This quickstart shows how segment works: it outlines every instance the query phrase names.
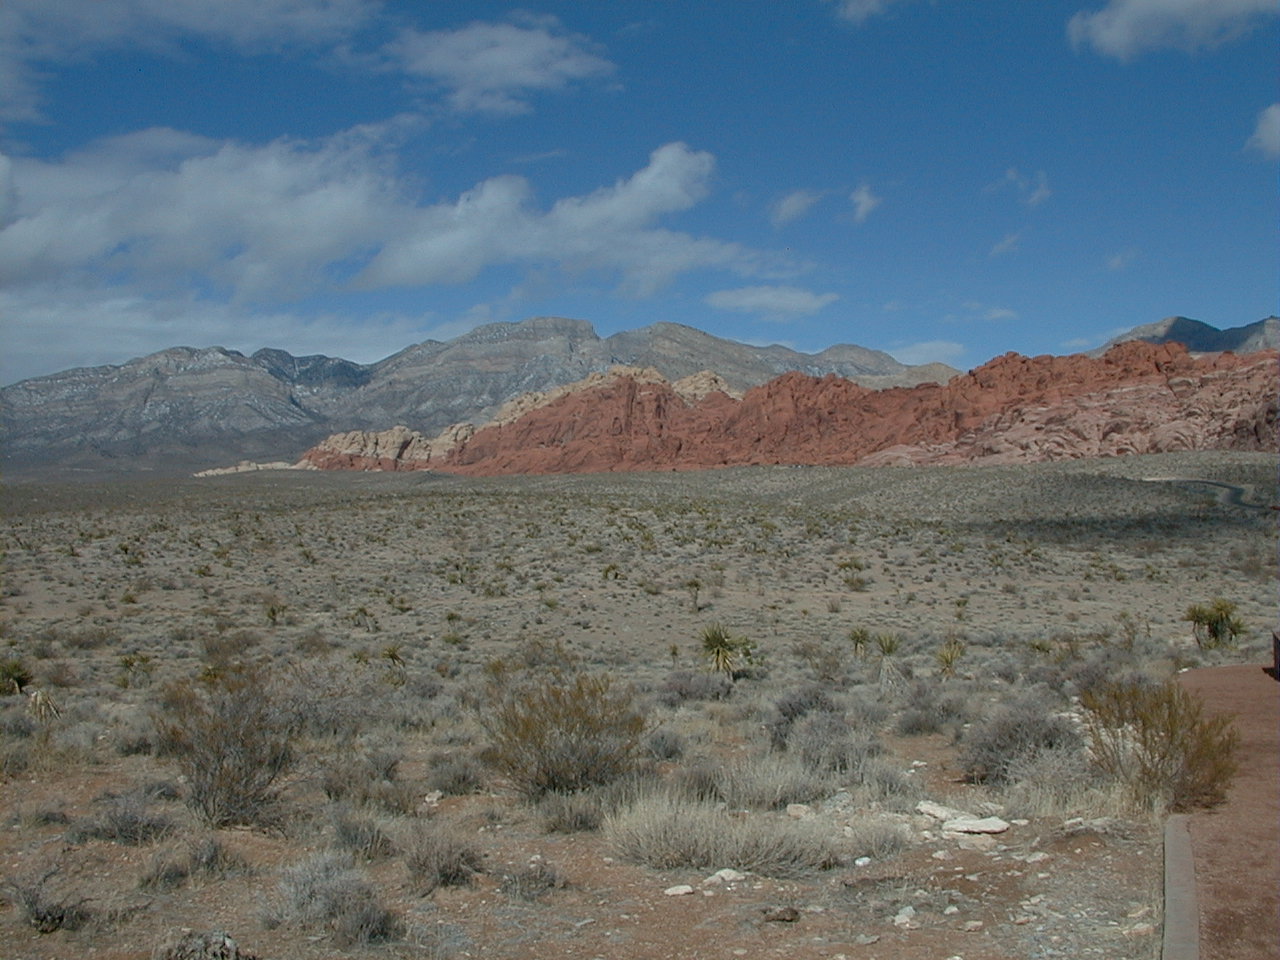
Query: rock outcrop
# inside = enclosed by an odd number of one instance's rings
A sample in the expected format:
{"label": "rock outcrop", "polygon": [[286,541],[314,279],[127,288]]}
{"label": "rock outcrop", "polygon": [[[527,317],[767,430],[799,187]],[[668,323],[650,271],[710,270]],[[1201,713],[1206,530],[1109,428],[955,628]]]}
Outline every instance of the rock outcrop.
{"label": "rock outcrop", "polygon": [[473,430],[458,430],[429,440],[402,427],[388,433],[340,434],[304,455],[303,464],[324,468],[433,469],[472,475],[561,473],[703,468],[750,464],[907,465],[973,462],[1021,462],[1201,449],[1276,450],[1276,353],[1191,355],[1179,344],[1156,345],[1135,341],[1116,346],[1102,358],[1005,355],[947,384],[872,390],[833,375],[817,378],[791,372],[735,398],[709,375],[701,378],[698,391],[681,390],[650,370],[623,369],[509,406],[506,418]]}

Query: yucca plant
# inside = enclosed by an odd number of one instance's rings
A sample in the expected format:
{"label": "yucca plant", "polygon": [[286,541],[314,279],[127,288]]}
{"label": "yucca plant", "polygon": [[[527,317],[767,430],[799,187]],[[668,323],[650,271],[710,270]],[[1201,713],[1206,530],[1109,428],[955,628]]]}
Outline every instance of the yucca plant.
{"label": "yucca plant", "polygon": [[957,663],[963,656],[966,650],[966,645],[957,638],[950,638],[934,653],[941,677],[950,678],[955,676]]}
{"label": "yucca plant", "polygon": [[708,660],[713,671],[723,674],[732,680],[741,666],[751,662],[753,649],[751,641],[744,637],[734,637],[720,622],[714,622],[704,627],[701,635],[703,653]]}
{"label": "yucca plant", "polygon": [[1237,604],[1220,597],[1205,604],[1195,604],[1188,607],[1182,618],[1192,624],[1194,637],[1200,649],[1214,649],[1225,646],[1234,646],[1236,637],[1246,629],[1243,622],[1236,614]]}

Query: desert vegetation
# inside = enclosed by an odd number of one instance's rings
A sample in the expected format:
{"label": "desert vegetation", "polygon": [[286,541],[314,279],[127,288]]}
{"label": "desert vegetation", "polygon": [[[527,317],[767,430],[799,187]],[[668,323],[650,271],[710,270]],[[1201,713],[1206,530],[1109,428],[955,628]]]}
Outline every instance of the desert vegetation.
{"label": "desert vegetation", "polygon": [[[1207,719],[1170,679],[1185,666],[1264,659],[1272,613],[1274,472],[1270,456],[1214,453],[988,468],[882,469],[760,468],[705,472],[468,480],[425,474],[250,474],[161,484],[8,484],[3,493],[4,593],[0,607],[0,860],[4,865],[0,938],[22,956],[139,955],[211,920],[257,956],[693,956],[701,946],[799,957],[849,955],[875,942],[901,957],[1153,956],[1160,815],[1217,799],[1232,775],[1230,721]],[[998,834],[950,829],[967,817],[1004,823]]]}

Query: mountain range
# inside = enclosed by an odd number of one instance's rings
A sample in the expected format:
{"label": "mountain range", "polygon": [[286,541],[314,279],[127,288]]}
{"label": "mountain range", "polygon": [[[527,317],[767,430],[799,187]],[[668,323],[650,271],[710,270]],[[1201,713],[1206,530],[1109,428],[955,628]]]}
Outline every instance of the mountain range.
{"label": "mountain range", "polygon": [[[0,388],[0,445],[8,469],[149,469],[182,472],[248,459],[293,459],[328,435],[343,431],[378,431],[402,423],[429,437],[459,423],[484,424],[507,402],[524,395],[552,390],[621,365],[650,369],[672,382],[710,369],[730,393],[742,393],[788,372],[816,378],[832,375],[870,389],[945,382],[960,372],[940,364],[908,366],[879,351],[841,344],[812,355],[777,346],[758,347],[718,338],[686,326],[663,322],[601,338],[587,321],[546,317],[483,326],[450,341],[425,341],[369,365],[323,356],[296,357],[281,349],[262,349],[250,356],[219,347],[175,347],[119,365],[74,369]],[[1188,318],[1171,318],[1116,338],[1185,342],[1192,351],[1249,350],[1280,344],[1280,322],[1273,318],[1225,332]]]}

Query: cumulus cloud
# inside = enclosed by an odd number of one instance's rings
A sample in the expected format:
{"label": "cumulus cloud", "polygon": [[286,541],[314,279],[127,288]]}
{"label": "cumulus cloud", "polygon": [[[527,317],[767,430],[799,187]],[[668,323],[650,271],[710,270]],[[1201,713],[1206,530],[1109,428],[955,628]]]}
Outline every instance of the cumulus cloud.
{"label": "cumulus cloud", "polygon": [[854,209],[854,221],[862,224],[879,205],[883,202],[883,198],[875,195],[868,184],[863,182],[852,192],[849,199]]}
{"label": "cumulus cloud", "polygon": [[841,18],[856,25],[860,25],[872,17],[884,14],[892,5],[903,0],[827,0],[827,2],[835,2],[837,15]]}
{"label": "cumulus cloud", "polygon": [[799,287],[780,285],[765,285],[723,290],[711,293],[703,301],[710,306],[717,309],[756,314],[770,320],[785,320],[815,313],[840,298],[835,293],[819,294]]}
{"label": "cumulus cloud", "polygon": [[949,364],[963,357],[967,349],[962,344],[944,340],[932,340],[888,348],[887,352],[901,363],[915,365],[935,362]]}
{"label": "cumulus cloud", "polygon": [[176,51],[182,40],[194,38],[225,44],[245,52],[338,43],[362,26],[378,8],[379,0],[126,0],[97,0],[69,3],[46,0],[6,0],[0,7],[0,120],[38,120],[40,70],[56,64],[84,58],[99,50],[129,47],[165,52]]}
{"label": "cumulus cloud", "polygon": [[565,32],[556,19],[544,17],[517,22],[495,23],[476,22],[455,30],[429,31],[406,29],[384,50],[402,71],[428,80],[447,91],[451,107],[461,112],[512,114],[528,111],[527,97],[536,92],[561,90],[578,81],[607,76],[615,66],[592,50],[587,38]]}
{"label": "cumulus cloud", "polygon": [[[692,207],[707,195],[715,158],[678,142],[662,146],[632,175],[594,191],[539,205],[528,181],[518,176],[490,177],[453,199],[425,205],[387,154],[386,131],[371,126],[312,142],[283,139],[262,145],[216,140],[162,127],[104,139],[57,159],[0,156],[0,286],[7,291],[6,328],[34,330],[32,316],[57,333],[59,310],[94,296],[117,305],[114,314],[144,326],[195,290],[208,316],[292,316],[272,304],[344,291],[465,283],[489,268],[508,265],[544,279],[595,271],[624,295],[647,296],[686,271],[712,268],[743,276],[787,276],[797,269],[790,261],[735,244],[663,228],[661,219]],[[145,298],[166,305],[153,314],[140,306]],[[99,317],[77,307],[65,316]]]}
{"label": "cumulus cloud", "polygon": [[1095,12],[1078,12],[1068,23],[1068,37],[1075,48],[1086,46],[1103,55],[1126,61],[1152,49],[1173,48],[1191,52],[1214,48],[1247,32],[1262,20],[1280,12],[1275,0],[1110,0],[1104,8]]}
{"label": "cumulus cloud", "polygon": [[810,210],[821,198],[821,193],[802,189],[790,192],[773,204],[770,213],[770,221],[774,226],[778,227],[801,218],[807,214]]}
{"label": "cumulus cloud", "polygon": [[1259,152],[1270,159],[1280,157],[1280,102],[1266,107],[1258,116],[1254,132],[1246,144],[1247,148]]}

